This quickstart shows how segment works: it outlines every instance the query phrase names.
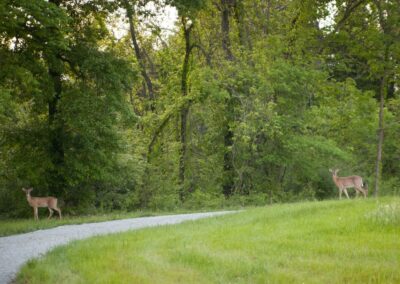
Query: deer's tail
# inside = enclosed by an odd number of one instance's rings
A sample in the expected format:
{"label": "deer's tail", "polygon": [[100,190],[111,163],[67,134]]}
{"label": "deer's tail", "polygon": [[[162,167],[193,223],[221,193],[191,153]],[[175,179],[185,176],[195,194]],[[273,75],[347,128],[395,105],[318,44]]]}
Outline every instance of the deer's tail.
{"label": "deer's tail", "polygon": [[366,194],[368,194],[368,186],[367,182],[364,182],[362,188],[363,186],[364,191],[365,189]]}

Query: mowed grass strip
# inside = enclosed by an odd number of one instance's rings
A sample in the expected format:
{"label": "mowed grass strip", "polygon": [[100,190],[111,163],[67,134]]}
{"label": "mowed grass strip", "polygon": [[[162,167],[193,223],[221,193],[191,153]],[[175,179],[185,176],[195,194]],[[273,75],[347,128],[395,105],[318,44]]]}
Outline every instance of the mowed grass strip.
{"label": "mowed grass strip", "polygon": [[[33,217],[29,219],[4,219],[0,220],[0,237],[40,230],[52,228],[63,225],[78,224],[88,223],[99,222],[122,219],[157,215],[156,213],[136,212],[131,213],[119,213],[103,214],[74,217],[66,216],[59,220],[55,212],[51,220],[46,217],[42,217],[37,221],[34,220]],[[43,207],[41,211],[44,211]],[[46,208],[46,213],[48,212]]]}
{"label": "mowed grass strip", "polygon": [[[30,232],[37,230],[42,230],[64,225],[78,224],[100,222],[132,218],[166,215],[183,214],[196,212],[200,211],[186,210],[164,211],[145,211],[123,212],[119,212],[100,214],[81,216],[64,216],[60,221],[56,213],[55,213],[51,219],[47,219],[48,213],[47,208],[38,208],[41,214],[40,218],[37,222],[33,218],[25,219],[0,219],[0,237]],[[232,210],[231,208],[225,210]]]}
{"label": "mowed grass strip", "polygon": [[385,198],[379,199],[331,201],[278,205],[248,210],[230,215],[181,224],[92,238],[88,240],[80,241],[56,249],[41,259],[31,261],[22,269],[17,278],[16,283],[400,283],[400,198]]}

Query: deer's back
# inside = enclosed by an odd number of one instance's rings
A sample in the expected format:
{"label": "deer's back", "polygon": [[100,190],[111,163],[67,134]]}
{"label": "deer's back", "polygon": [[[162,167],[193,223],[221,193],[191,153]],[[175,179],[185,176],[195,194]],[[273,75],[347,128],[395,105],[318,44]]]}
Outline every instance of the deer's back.
{"label": "deer's back", "polygon": [[38,207],[57,207],[57,198],[53,197],[33,197],[31,203],[36,205]]}
{"label": "deer's back", "polygon": [[359,176],[349,176],[347,177],[340,177],[339,176],[338,181],[342,186],[347,187],[361,187],[363,186],[363,182],[361,177]]}

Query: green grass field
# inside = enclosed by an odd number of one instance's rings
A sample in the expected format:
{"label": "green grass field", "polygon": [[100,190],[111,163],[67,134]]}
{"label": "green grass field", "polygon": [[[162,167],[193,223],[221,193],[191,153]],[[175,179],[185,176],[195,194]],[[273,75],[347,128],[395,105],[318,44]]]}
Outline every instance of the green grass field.
{"label": "green grass field", "polygon": [[[127,213],[123,212],[117,213],[112,213],[92,215],[82,216],[64,216],[62,220],[59,220],[57,215],[49,220],[45,217],[41,217],[40,221],[36,221],[32,218],[28,219],[0,219],[0,237],[5,236],[29,232],[37,230],[47,229],[63,225],[78,224],[107,221],[121,219],[142,217],[163,215],[174,214],[180,214],[187,213],[191,212],[187,210],[186,211],[180,210],[182,211],[169,212],[165,212],[161,211],[155,212],[140,211]],[[46,209],[41,209],[42,213]],[[47,208],[46,211],[47,214]]]}
{"label": "green grass field", "polygon": [[400,283],[400,198],[392,198],[331,201],[276,205],[253,209],[231,215],[175,225],[92,238],[87,240],[74,242],[68,246],[60,247],[40,259],[31,261],[23,267],[17,278],[16,283]]}

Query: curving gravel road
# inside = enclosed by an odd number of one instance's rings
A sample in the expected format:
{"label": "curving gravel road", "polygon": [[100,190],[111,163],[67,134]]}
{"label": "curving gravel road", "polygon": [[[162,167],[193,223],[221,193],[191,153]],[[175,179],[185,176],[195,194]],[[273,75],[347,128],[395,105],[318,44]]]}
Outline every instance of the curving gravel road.
{"label": "curving gravel road", "polygon": [[120,232],[148,227],[171,224],[175,224],[190,220],[194,220],[214,216],[222,215],[234,212],[235,211],[223,211],[219,212],[185,214],[164,216],[135,218],[95,223],[91,223],[76,225],[66,225],[50,229],[36,231],[24,234],[4,237],[0,237],[0,284],[11,282],[22,265],[30,259],[40,256],[56,246],[67,244],[70,241],[87,238],[92,236]]}

